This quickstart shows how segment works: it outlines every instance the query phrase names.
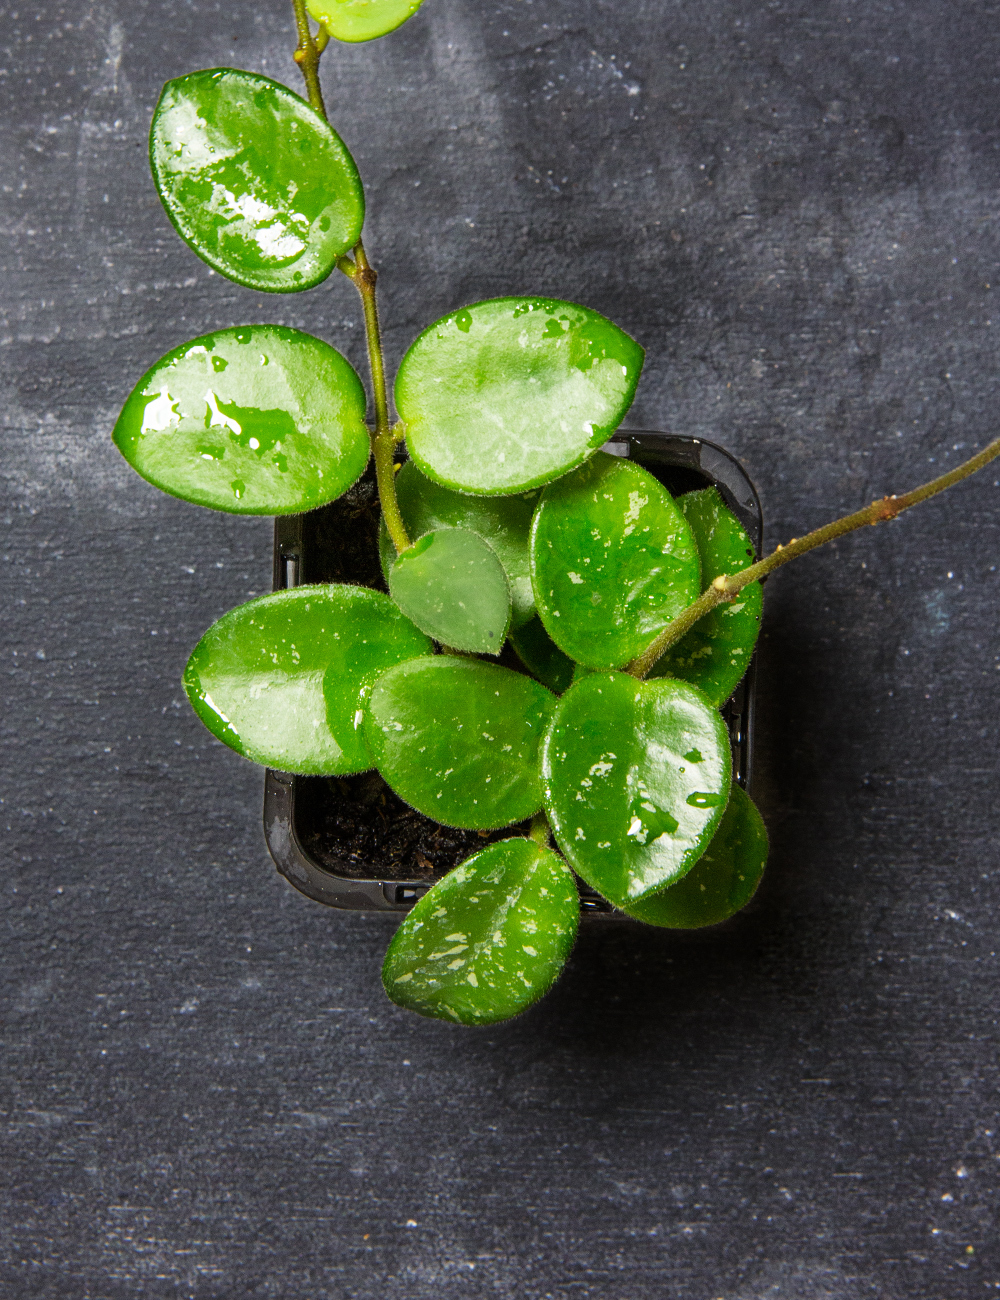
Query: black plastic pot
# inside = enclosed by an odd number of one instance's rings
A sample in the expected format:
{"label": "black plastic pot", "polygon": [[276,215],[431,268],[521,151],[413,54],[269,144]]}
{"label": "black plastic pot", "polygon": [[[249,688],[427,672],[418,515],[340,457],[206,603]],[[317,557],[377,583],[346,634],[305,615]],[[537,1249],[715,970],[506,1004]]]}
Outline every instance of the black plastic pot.
{"label": "black plastic pot", "polygon": [[[375,772],[344,778],[304,777],[268,770],[265,783],[264,828],[268,848],[280,874],[313,900],[343,909],[404,912],[446,871],[489,841],[509,836],[514,827],[485,835],[442,828],[403,805]],[[277,590],[306,583],[347,582],[385,589],[377,556],[378,504],[371,467],[351,492],[330,505],[309,513],[276,519],[273,588]],[[635,461],[653,474],[675,495],[714,484],[746,529],[758,554],[762,544],[762,513],[756,489],[738,462],[720,446],[693,438],[648,431],[620,432],[603,450]],[[750,779],[755,665],[722,710],[732,740],[734,779],[745,788]],[[581,907],[584,915],[615,915],[612,908],[581,882]]]}

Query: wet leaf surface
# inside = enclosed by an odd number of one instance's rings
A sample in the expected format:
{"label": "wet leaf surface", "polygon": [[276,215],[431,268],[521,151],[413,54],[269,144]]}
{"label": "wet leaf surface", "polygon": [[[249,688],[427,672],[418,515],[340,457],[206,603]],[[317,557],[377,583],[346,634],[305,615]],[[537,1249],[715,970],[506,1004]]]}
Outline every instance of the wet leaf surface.
{"label": "wet leaf surface", "polygon": [[394,1002],[422,1015],[469,1024],[491,1024],[519,1014],[550,989],[563,967],[575,939],[579,918],[579,898],[573,875],[559,856],[528,839],[518,838],[497,842],[465,861],[439,882],[414,906],[393,938],[384,963],[382,977],[387,994]]}
{"label": "wet leaf surface", "polygon": [[421,472],[444,485],[474,494],[505,494],[543,485],[579,464],[615,430],[631,403],[642,364],[643,349],[612,322],[585,307],[542,298],[503,298],[472,304],[437,321],[418,337],[404,356],[395,385],[396,405],[405,424],[409,451]]}
{"label": "wet leaf surface", "polygon": [[542,791],[538,771],[538,745],[556,700],[549,691],[527,676],[477,660],[444,655],[388,670],[376,683],[366,709],[366,738],[383,777],[396,793],[419,811],[447,825],[471,829],[493,829],[523,820],[541,809]]}
{"label": "wet leaf surface", "polygon": [[642,682],[622,673],[594,673],[576,682],[559,701],[541,749],[541,768],[545,789],[545,805],[556,841],[577,873],[616,906],[628,906],[680,879],[695,863],[708,844],[723,813],[729,794],[731,770],[729,739],[720,715],[694,687],[669,679]]}
{"label": "wet leaf surface", "polygon": [[768,854],[768,836],[760,815],[749,796],[738,785],[733,785],[726,810],[710,844],[691,870],[677,883],[665,890],[624,909],[635,918],[652,925],[670,928],[697,928],[717,924],[731,917],[751,900],[762,877]]}
{"label": "wet leaf surface", "polygon": [[216,737],[252,761],[284,771],[307,774],[350,774],[375,766],[363,738],[363,706],[375,677],[394,664],[433,652],[432,642],[406,619],[387,596],[369,589],[342,585],[309,585],[264,596],[229,611],[206,632],[189,658],[183,684],[196,714]]}
{"label": "wet leaf surface", "polygon": [[325,342],[296,330],[265,325],[236,327],[199,337],[165,354],[139,381],[123,408],[113,431],[114,443],[137,472],[162,490],[193,503],[232,513],[277,515],[306,511],[340,497],[362,474],[370,454],[370,438],[364,421],[366,398],[360,379],[345,358]]}
{"label": "wet leaf surface", "polygon": [[635,464],[600,452],[584,465],[545,489],[536,511],[530,536],[529,555],[536,608],[549,636],[571,659],[593,668],[622,667],[649,645],[655,636],[700,593],[700,563],[694,537],[673,498],[653,476]]}
{"label": "wet leaf surface", "polygon": [[182,239],[212,267],[235,282],[263,292],[295,292],[316,285],[330,274],[338,258],[358,241],[364,217],[364,194],[355,163],[338,135],[306,102],[280,83],[252,73],[224,68],[198,71],[165,84],[154,114],[150,138],[150,161],[155,182],[166,211]]}

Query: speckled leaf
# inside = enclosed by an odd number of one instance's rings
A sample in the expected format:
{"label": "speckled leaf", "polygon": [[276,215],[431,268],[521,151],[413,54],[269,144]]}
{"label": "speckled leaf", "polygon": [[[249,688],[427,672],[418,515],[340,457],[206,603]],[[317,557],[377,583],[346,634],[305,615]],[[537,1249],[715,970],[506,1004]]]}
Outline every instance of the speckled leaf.
{"label": "speckled leaf", "polygon": [[[485,538],[496,553],[507,575],[513,606],[512,627],[519,627],[534,616],[534,601],[528,565],[528,533],[539,492],[535,491],[503,497],[475,497],[443,487],[422,475],[412,461],[406,461],[396,475],[397,498],[409,535],[414,538],[441,527],[466,528]],[[380,528],[379,542],[381,562],[386,579],[396,557],[396,552],[383,521]]]}
{"label": "speckled leaf", "polygon": [[717,924],[732,916],[750,901],[761,879],[768,857],[768,839],[765,826],[753,802],[739,786],[733,785],[725,813],[710,844],[693,868],[676,884],[624,909],[631,916],[646,923],[667,928],[697,928]]}
{"label": "speckled leaf", "polygon": [[551,639],[572,659],[594,669],[620,667],[633,659],[700,591],[700,563],[695,539],[676,504],[658,480],[637,465],[600,452],[591,461],[546,489],[534,515],[529,544],[532,583],[539,615]]}
{"label": "speckled leaf", "polygon": [[718,713],[695,687],[670,679],[640,682],[621,673],[596,673],[580,679],[560,698],[542,746],[540,763],[545,789],[545,807],[557,842],[578,874],[616,906],[630,906],[680,879],[702,855],[721,818],[730,792],[731,760],[728,735]]}
{"label": "speckled leaf", "polygon": [[632,400],[642,363],[643,349],[609,320],[589,309],[565,302],[535,298],[502,298],[474,304],[438,320],[414,341],[401,363],[395,386],[396,406],[406,426],[409,451],[422,473],[443,484],[473,494],[505,494],[543,485],[580,463],[616,429]]}
{"label": "speckled leaf", "polygon": [[355,163],[338,135],[305,101],[281,84],[253,73],[224,68],[198,71],[165,84],[154,114],[150,138],[150,159],[154,180],[168,215],[183,240],[213,268],[238,283],[260,291],[295,292],[317,284],[329,275],[338,260],[359,239],[364,215],[364,194]]}
{"label": "speckled leaf", "polygon": [[396,29],[418,10],[423,0],[307,0],[308,12],[318,21],[323,23],[332,36],[343,42],[363,42],[382,36]]}
{"label": "speckled leaf", "polygon": [[419,811],[447,825],[469,829],[494,829],[521,821],[539,810],[543,800],[537,760],[539,742],[556,700],[544,687],[526,676],[482,661],[451,656],[439,656],[389,670],[375,683],[366,712],[365,733],[381,774],[396,793]]}
{"label": "speckled leaf", "polygon": [[228,612],[207,631],[189,658],[183,684],[197,715],[215,736],[252,761],[286,771],[308,774],[345,774],[369,770],[375,764],[363,740],[363,707],[374,678],[394,664],[433,652],[432,643],[407,620],[387,596],[369,589],[344,585],[309,585],[264,596]]}
{"label": "speckled leaf", "polygon": [[[760,627],[763,592],[758,582],[743,589],[735,601],[718,607],[705,617],[653,667],[651,677],[670,676],[688,681],[702,689],[714,704],[721,705],[728,699],[749,666]],[[749,537],[739,522],[723,502],[715,487],[681,496],[677,502],[693,532],[702,559],[702,590],[716,577],[741,571],[754,562],[755,556]]]}
{"label": "speckled leaf", "polygon": [[519,628],[513,629],[510,638],[511,643],[518,656],[529,672],[556,694],[562,694],[573,680],[574,664],[555,644],[548,635],[540,619],[536,616]]}
{"label": "speckled leaf", "polygon": [[491,1024],[519,1014],[549,990],[563,968],[575,939],[579,917],[579,897],[573,876],[560,856],[523,837],[494,843],[461,864],[434,886],[413,908],[391,941],[381,975],[388,996],[399,1005],[425,1016],[472,1024]]}
{"label": "speckled leaf", "polygon": [[443,528],[425,534],[399,555],[390,570],[388,582],[391,596],[403,611],[419,628],[442,644],[469,653],[499,654],[509,628],[511,609],[509,585],[501,562],[484,538],[466,529]]}
{"label": "speckled leaf", "polygon": [[306,511],[341,496],[362,474],[370,453],[370,438],[364,421],[366,398],[360,379],[347,360],[325,342],[293,329],[265,325],[237,327],[202,336],[167,353],[139,381],[122,410],[112,434],[117,447],[137,472],[162,490],[197,504],[232,513],[277,515]]}

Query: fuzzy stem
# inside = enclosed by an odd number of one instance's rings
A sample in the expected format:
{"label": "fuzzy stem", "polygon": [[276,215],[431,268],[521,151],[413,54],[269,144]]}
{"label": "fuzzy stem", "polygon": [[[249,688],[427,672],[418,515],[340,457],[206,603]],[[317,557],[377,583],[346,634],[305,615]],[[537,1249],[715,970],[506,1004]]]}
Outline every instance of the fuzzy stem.
{"label": "fuzzy stem", "polygon": [[1000,437],[976,455],[954,469],[901,496],[884,497],[868,506],[777,548],[770,556],[737,573],[717,576],[706,590],[659,634],[646,650],[627,666],[626,671],[641,680],[669,648],[678,642],[697,622],[714,608],[735,598],[744,587],[765,577],[774,570],[797,557],[866,525],[874,525],[894,518],[905,510],[943,491],[973,474],[1000,455]]}
{"label": "fuzzy stem", "polygon": [[305,82],[309,102],[312,108],[326,120],[326,112],[318,75],[320,56],[330,38],[321,23],[317,38],[312,35],[306,9],[305,0],[292,0],[299,42],[293,56],[301,71]]}
{"label": "fuzzy stem", "polygon": [[528,837],[541,846],[547,849],[550,845],[550,830],[545,811],[541,811],[532,818],[529,829]]}

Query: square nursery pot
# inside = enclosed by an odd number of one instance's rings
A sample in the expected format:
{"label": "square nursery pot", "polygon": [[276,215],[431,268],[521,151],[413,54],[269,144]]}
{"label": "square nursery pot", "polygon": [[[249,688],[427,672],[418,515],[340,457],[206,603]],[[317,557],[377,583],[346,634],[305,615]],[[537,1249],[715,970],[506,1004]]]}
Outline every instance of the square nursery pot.
{"label": "square nursery pot", "polygon": [[[517,826],[487,833],[444,828],[404,804],[375,772],[345,777],[306,777],[270,770],[266,771],[263,830],[276,868],[290,883],[313,900],[342,909],[404,913],[441,876],[485,844],[518,832]],[[343,498],[307,514],[277,518],[275,526],[273,588],[277,590],[308,583],[345,582],[385,590],[377,549],[379,509],[372,465]],[[762,545],[762,511],[755,487],[734,457],[714,444],[694,438],[649,431],[620,432],[602,450],[634,461],[655,475],[673,495],[714,485],[747,531],[758,556]],[[734,779],[746,789],[750,776],[755,665],[752,660],[749,671],[722,711],[732,742]],[[580,881],[582,914],[598,917],[619,914]],[[507,648],[499,661],[521,666]]]}

